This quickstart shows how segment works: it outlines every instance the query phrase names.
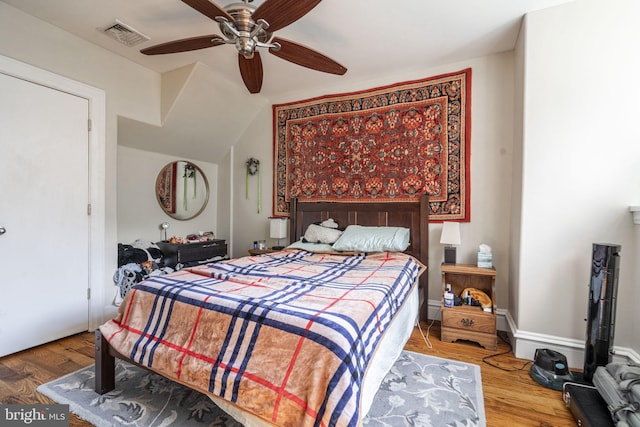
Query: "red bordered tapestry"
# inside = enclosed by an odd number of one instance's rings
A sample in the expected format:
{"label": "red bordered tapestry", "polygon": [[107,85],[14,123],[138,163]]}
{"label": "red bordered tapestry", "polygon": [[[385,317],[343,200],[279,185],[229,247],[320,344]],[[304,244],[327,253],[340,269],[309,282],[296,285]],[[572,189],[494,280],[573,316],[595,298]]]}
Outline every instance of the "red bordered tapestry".
{"label": "red bordered tapestry", "polygon": [[454,73],[358,92],[326,96],[273,106],[274,130],[274,187],[273,216],[285,216],[289,215],[289,202],[293,196],[303,200],[358,202],[369,199],[379,202],[402,201],[417,198],[424,192],[429,193],[430,221],[470,221],[469,188],[471,85],[471,68]]}

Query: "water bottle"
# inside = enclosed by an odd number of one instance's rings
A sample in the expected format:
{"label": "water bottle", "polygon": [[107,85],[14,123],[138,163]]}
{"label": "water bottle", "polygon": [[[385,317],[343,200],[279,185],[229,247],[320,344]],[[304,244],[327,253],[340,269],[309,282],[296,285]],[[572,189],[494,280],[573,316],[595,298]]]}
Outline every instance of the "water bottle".
{"label": "water bottle", "polygon": [[448,291],[444,293],[444,306],[447,307],[453,307],[454,305],[454,294]]}

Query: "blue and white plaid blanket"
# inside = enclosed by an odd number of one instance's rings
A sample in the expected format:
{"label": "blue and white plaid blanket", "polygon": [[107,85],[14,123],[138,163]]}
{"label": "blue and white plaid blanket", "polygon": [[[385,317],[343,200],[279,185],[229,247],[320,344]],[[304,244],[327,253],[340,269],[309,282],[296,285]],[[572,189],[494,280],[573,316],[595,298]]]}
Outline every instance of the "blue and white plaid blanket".
{"label": "blue and white plaid blanket", "polygon": [[167,377],[202,392],[219,396],[271,423],[281,426],[356,426],[361,424],[360,390],[367,367],[385,330],[405,301],[424,267],[412,257],[401,253],[383,253],[346,255],[287,250],[257,257],[246,257],[198,267],[148,279],[132,288],[121,305],[118,316],[99,328],[115,350]]}

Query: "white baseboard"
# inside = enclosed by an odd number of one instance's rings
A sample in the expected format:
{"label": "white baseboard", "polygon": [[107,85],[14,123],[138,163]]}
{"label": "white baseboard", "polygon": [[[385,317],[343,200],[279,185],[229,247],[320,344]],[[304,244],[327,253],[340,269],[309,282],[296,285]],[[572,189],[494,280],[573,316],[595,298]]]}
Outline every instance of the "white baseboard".
{"label": "white baseboard", "polygon": [[[570,368],[575,369],[583,369],[584,365],[584,352],[585,342],[581,340],[569,339],[561,337],[518,330],[513,319],[508,311],[503,309],[497,309],[497,329],[500,331],[506,331],[512,345],[515,357],[530,360],[534,359],[536,349],[541,348],[547,348],[561,353],[567,358],[567,362]],[[640,363],[640,354],[629,348],[613,346],[613,362],[622,363]],[[441,308],[440,301],[429,300],[428,311],[429,319],[441,320]]]}

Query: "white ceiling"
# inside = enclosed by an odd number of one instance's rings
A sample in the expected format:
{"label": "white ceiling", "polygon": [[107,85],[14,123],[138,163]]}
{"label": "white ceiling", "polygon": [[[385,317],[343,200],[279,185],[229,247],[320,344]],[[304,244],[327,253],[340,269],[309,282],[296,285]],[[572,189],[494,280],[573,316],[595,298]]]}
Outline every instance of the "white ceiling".
{"label": "white ceiling", "polygon": [[[261,93],[251,97],[260,97],[263,101],[281,97],[285,93],[318,88],[318,95],[324,94],[327,87],[353,82],[358,90],[357,83],[399,73],[397,69],[412,70],[426,69],[481,56],[513,49],[522,18],[527,12],[566,3],[572,0],[325,0],[296,22],[278,31],[276,36],[297,42],[327,55],[349,69],[343,77],[306,69],[264,52],[261,56],[264,68],[264,80]],[[220,34],[218,24],[179,0],[1,0],[10,5],[157,72],[165,72],[198,62],[205,65],[227,85],[238,85],[238,90],[246,92],[238,70],[237,55],[233,44],[177,54],[149,56],[138,53],[142,48],[177,39],[208,34]],[[130,49],[97,30],[113,23],[115,18],[150,37],[149,41]],[[237,0],[217,0],[216,4],[222,7]],[[259,6],[265,0],[255,0],[252,4]]]}
{"label": "white ceiling", "polygon": [[[348,68],[347,76],[355,80],[392,73],[400,64],[407,69],[427,68],[456,61],[513,49],[521,19],[526,12],[568,2],[567,0],[325,0],[300,20],[277,32],[277,36],[301,43],[330,57]],[[220,34],[218,24],[179,0],[2,0],[10,5],[158,72],[168,71],[199,61],[241,83],[234,46],[227,45],[191,52],[154,56],[141,55],[138,50],[152,45],[181,38],[215,33]],[[310,82],[329,83],[342,77],[322,73],[297,66],[269,54],[262,54],[265,76],[262,94],[267,97],[302,87],[308,87]],[[95,29],[111,24],[116,18],[150,37],[150,41],[132,48],[120,44]],[[220,7],[238,0],[217,0]],[[259,6],[264,0],[255,0],[252,4]]]}

